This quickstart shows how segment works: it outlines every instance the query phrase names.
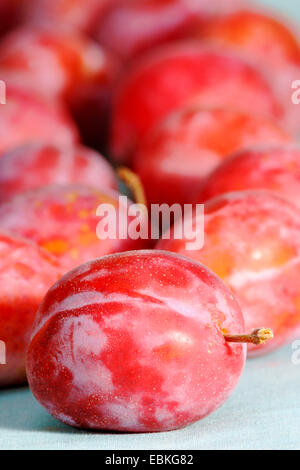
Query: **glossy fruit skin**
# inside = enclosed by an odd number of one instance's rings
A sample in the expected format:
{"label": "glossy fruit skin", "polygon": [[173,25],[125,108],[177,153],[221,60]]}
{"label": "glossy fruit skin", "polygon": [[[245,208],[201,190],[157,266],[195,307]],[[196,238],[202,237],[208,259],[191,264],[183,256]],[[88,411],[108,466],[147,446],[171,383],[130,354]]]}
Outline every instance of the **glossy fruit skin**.
{"label": "glossy fruit skin", "polygon": [[56,103],[49,103],[19,88],[7,86],[6,91],[6,104],[0,106],[0,153],[2,153],[23,144],[28,144],[34,142],[51,142],[58,145],[65,146],[72,146],[79,141],[79,135],[76,127],[69,115],[64,108]]}
{"label": "glossy fruit skin", "polygon": [[101,218],[96,215],[97,208],[101,204],[111,204],[117,210],[117,222],[121,224],[119,217],[119,210],[122,217],[131,219],[127,214],[126,206],[119,205],[119,192],[106,192],[82,185],[69,185],[65,186],[51,185],[23,193],[0,205],[0,228],[10,231],[33,241],[56,256],[61,261],[65,272],[85,262],[111,253],[142,248],[147,241],[129,239],[125,232],[125,239],[98,239],[96,231]]}
{"label": "glossy fruit skin", "polygon": [[205,108],[210,107],[216,107],[234,109],[244,111],[250,114],[276,119],[281,117],[281,110],[264,78],[254,68],[231,53],[200,45],[196,42],[183,42],[179,44],[164,46],[137,61],[124,76],[115,95],[112,124],[111,151],[117,161],[128,161],[134,149],[149,133],[156,126],[171,112],[185,105],[197,105]]}
{"label": "glossy fruit skin", "polygon": [[300,273],[300,210],[271,192],[257,190],[224,194],[207,202],[205,209],[204,247],[200,250],[186,251],[186,240],[163,240],[158,243],[157,248],[166,250],[188,256],[210,268],[230,287],[241,307],[245,320],[246,332],[261,327],[272,328],[275,339],[259,346],[249,345],[249,356],[264,354],[286,344],[300,334],[300,290],[298,281]]}
{"label": "glossy fruit skin", "polygon": [[272,191],[300,208],[300,149],[294,145],[292,146],[267,146],[250,150],[241,151],[227,160],[214,171],[204,182],[196,198],[199,201],[206,201],[212,198],[227,192],[240,191],[254,189],[264,189]]}
{"label": "glossy fruit skin", "polygon": [[291,138],[274,122],[265,119],[226,109],[210,109],[206,110],[196,107],[191,107],[173,113],[154,130],[143,143],[133,159],[133,167],[135,171],[141,178],[146,190],[147,198],[150,203],[166,203],[170,204],[177,203],[184,204],[193,203],[205,178],[224,160],[237,150],[261,144],[277,145],[291,142]]}
{"label": "glossy fruit skin", "polygon": [[298,135],[300,130],[300,114],[299,107],[294,105],[291,101],[291,84],[300,75],[300,45],[297,35],[297,29],[280,18],[263,11],[243,9],[209,21],[206,26],[200,25],[197,36],[201,39],[222,47],[226,46],[230,47],[257,66],[268,79],[286,110],[285,123],[290,131]]}
{"label": "glossy fruit skin", "polygon": [[244,51],[257,56],[260,60],[264,60],[274,64],[290,62],[298,63],[300,50],[298,41],[295,32],[290,25],[286,25],[283,20],[262,11],[242,9],[223,16],[215,17],[209,20],[206,25],[199,28],[199,38],[204,39],[210,39],[214,40],[220,44],[229,44],[236,48],[240,47]]}
{"label": "glossy fruit skin", "polygon": [[204,417],[222,404],[237,384],[245,361],[245,345],[225,343],[222,330],[244,332],[243,318],[237,303],[221,281],[203,266],[173,254],[151,250],[113,255],[86,264],[67,274],[49,291],[40,308],[27,357],[27,372],[32,393],[51,415],[67,424],[82,428],[135,432],[165,431],[180,428]]}
{"label": "glossy fruit skin", "polygon": [[2,79],[11,84],[21,87],[41,96],[48,101],[58,100],[64,103],[69,109],[79,126],[84,138],[89,141],[104,133],[112,84],[119,67],[117,61],[101,47],[80,33],[47,29],[23,27],[10,33],[0,44],[0,74]]}
{"label": "glossy fruit skin", "polygon": [[96,17],[101,14],[101,11],[109,0],[32,0],[26,4],[23,10],[23,20],[30,25],[47,26],[47,27],[51,26],[58,30],[79,30],[87,33],[91,31]]}
{"label": "glossy fruit skin", "polygon": [[44,296],[53,283],[57,281],[61,274],[61,268],[57,260],[45,251],[27,240],[16,237],[1,230],[0,238],[0,340],[6,344],[6,364],[0,366],[0,387],[17,385],[26,382],[25,363],[25,357],[31,334],[36,313]]}
{"label": "glossy fruit skin", "polygon": [[51,144],[30,144],[32,145],[22,146],[17,148],[0,156],[0,202],[8,200],[17,194],[44,186],[55,184],[65,185],[75,183],[83,184],[105,190],[118,190],[118,182],[114,170],[102,155],[88,148],[79,146],[72,148],[59,147]]}
{"label": "glossy fruit skin", "polygon": [[131,60],[139,54],[158,45],[184,37],[188,32],[192,25],[201,23],[208,16],[212,14],[228,12],[244,4],[243,0],[200,0],[193,2],[186,0],[133,0],[129,1],[117,0],[109,3],[100,18],[99,22],[95,27],[95,37],[99,42],[117,55],[125,62]]}

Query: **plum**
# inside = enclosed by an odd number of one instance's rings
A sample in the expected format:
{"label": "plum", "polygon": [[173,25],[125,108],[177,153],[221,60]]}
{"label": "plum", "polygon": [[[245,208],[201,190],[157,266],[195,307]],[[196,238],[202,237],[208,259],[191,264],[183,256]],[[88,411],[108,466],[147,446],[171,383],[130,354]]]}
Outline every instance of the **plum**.
{"label": "plum", "polygon": [[243,335],[244,321],[238,305],[230,292],[218,278],[204,267],[185,258],[173,254],[151,250],[112,255],[84,264],[66,275],[51,288],[40,307],[27,357],[27,375],[33,394],[52,416],[69,425],[84,428],[136,432],[166,431],[182,427],[204,417],[223,404],[237,384],[245,362],[245,345],[226,342],[224,334]]}
{"label": "plum", "polygon": [[134,150],[152,130],[157,125],[170,113],[185,105],[197,105],[201,107],[214,107],[234,109],[279,121],[283,116],[283,109],[277,102],[271,89],[261,74],[249,64],[232,54],[209,46],[202,46],[197,42],[187,42],[174,45],[168,45],[150,53],[133,64],[120,81],[115,95],[112,120],[111,143],[111,151],[116,161],[129,162]]}
{"label": "plum", "polygon": [[291,138],[275,123],[266,119],[227,109],[205,109],[197,107],[190,107],[171,114],[168,118],[155,128],[143,142],[133,158],[133,168],[140,177],[144,185],[148,201],[152,203],[177,203],[186,204],[194,202],[203,181],[206,176],[234,152],[253,145],[266,144],[278,145],[291,142]]}
{"label": "plum", "polygon": [[77,128],[67,112],[64,108],[56,103],[50,103],[27,92],[20,88],[7,86],[6,91],[6,104],[0,104],[0,154],[13,148],[23,144],[35,143],[44,141],[67,147],[76,144],[79,140],[79,136]]}
{"label": "plum", "polygon": [[[40,246],[58,257],[64,267],[65,272],[87,261],[107,254],[140,248],[148,246],[148,240],[134,239],[129,236],[129,225],[133,218],[128,213],[128,208],[119,198],[120,194],[116,192],[101,191],[88,186],[73,184],[75,185],[51,185],[25,192],[0,205],[0,227],[36,242]],[[97,210],[101,204],[106,211],[107,206],[114,211],[116,231],[104,238],[99,239],[98,227],[101,220],[106,221],[107,217],[97,216]]]}
{"label": "plum", "polygon": [[240,191],[252,189],[264,189],[272,191],[296,205],[300,208],[300,148],[294,145],[290,146],[264,146],[260,148],[246,150],[239,152],[227,160],[214,171],[204,182],[196,197],[198,201],[205,201],[211,198],[227,192]]}
{"label": "plum", "polygon": [[19,193],[36,188],[53,184],[61,184],[82,183],[99,189],[118,190],[118,185],[117,178],[113,169],[107,161],[99,154],[91,149],[79,146],[72,148],[61,147],[50,144],[33,144],[22,146],[3,154],[0,158],[0,201],[7,200]]}
{"label": "plum", "polygon": [[298,39],[297,28],[282,19],[264,11],[244,9],[208,21],[205,27],[201,23],[195,36],[201,39],[222,47],[227,46],[247,58],[262,71],[274,88],[286,111],[285,121],[288,129],[298,135],[300,131],[300,109],[291,102],[291,83],[300,76],[300,44]]}
{"label": "plum", "polygon": [[101,12],[107,3],[111,2],[111,0],[31,0],[23,7],[23,21],[30,25],[36,25],[51,26],[58,30],[75,30],[82,31],[87,33],[91,31],[95,20]]}
{"label": "plum", "polygon": [[[192,259],[202,263],[218,275],[230,287],[241,307],[245,319],[246,329],[268,325],[274,332],[275,339],[269,343],[256,347],[249,345],[249,356],[264,354],[286,344],[300,334],[300,289],[298,280],[300,275],[300,212],[298,208],[273,193],[266,191],[253,190],[225,194],[208,201],[205,207],[204,237],[205,241],[203,249],[187,250],[187,241],[184,236],[181,240],[174,239],[174,229],[157,244],[157,248],[188,256]],[[195,225],[194,229],[203,230],[203,226],[199,227],[194,216],[190,215]]]}
{"label": "plum", "polygon": [[192,26],[200,23],[210,15],[228,12],[242,6],[246,3],[242,0],[199,0],[195,2],[188,0],[133,0],[129,1],[115,0],[110,3],[103,12],[94,28],[94,35],[99,42],[116,54],[126,63],[137,55],[153,47],[185,36]]}
{"label": "plum", "polygon": [[68,108],[77,122],[84,139],[92,145],[97,145],[103,136],[105,130],[112,86],[119,67],[116,60],[98,45],[79,33],[73,32],[58,31],[50,29],[30,29],[25,27],[14,31],[7,36],[0,45],[0,76],[6,83],[26,89],[33,93],[38,94],[49,101],[54,100],[61,100]]}
{"label": "plum", "polygon": [[0,313],[0,340],[5,343],[6,351],[6,364],[0,365],[0,387],[17,385],[26,382],[25,365],[25,357],[31,334],[36,313],[43,298],[49,288],[58,280],[62,273],[60,265],[56,258],[30,241],[18,237],[1,230],[0,235]]}

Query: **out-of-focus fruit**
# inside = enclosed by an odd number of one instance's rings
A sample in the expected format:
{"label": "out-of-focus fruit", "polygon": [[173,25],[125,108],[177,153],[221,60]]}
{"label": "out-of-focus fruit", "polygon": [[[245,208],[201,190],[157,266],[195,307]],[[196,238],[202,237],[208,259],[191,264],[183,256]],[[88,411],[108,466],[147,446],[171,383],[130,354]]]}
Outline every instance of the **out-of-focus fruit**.
{"label": "out-of-focus fruit", "polygon": [[102,140],[107,123],[108,108],[112,84],[119,68],[117,62],[98,45],[76,32],[59,32],[51,30],[22,28],[9,34],[0,45],[0,78],[6,82],[40,95],[49,101],[62,100],[72,113],[79,126],[85,141],[96,146]]}
{"label": "out-of-focus fruit", "polygon": [[197,195],[197,200],[205,201],[220,194],[235,191],[239,191],[251,189],[266,189],[274,192],[300,207],[300,149],[294,146],[288,146],[270,147],[266,146],[261,148],[239,152],[231,158],[227,160],[221,165],[206,179]]}
{"label": "out-of-focus fruit", "polygon": [[36,326],[27,356],[27,373],[31,388],[35,396],[51,415],[69,425],[85,428],[137,432],[165,431],[179,428],[205,417],[223,403],[235,387],[241,374],[245,359],[245,347],[241,344],[226,343],[224,333],[243,334],[244,322],[238,305],[223,283],[203,266],[173,254],[153,251],[140,251],[109,256],[84,265],[63,277],[48,293],[39,311]]}
{"label": "out-of-focus fruit", "polygon": [[200,108],[188,108],[174,113],[155,129],[143,143],[133,159],[133,167],[142,180],[150,203],[179,203],[183,204],[194,202],[204,178],[224,160],[237,150],[260,144],[283,144],[291,141],[290,137],[276,124],[263,118],[256,117],[235,111],[219,109],[204,110]]}
{"label": "out-of-focus fruit", "polygon": [[296,133],[300,134],[300,108],[291,102],[292,88],[292,82],[300,76],[300,44],[295,30],[280,19],[263,12],[247,10],[241,10],[222,17],[215,18],[208,22],[207,26],[199,25],[197,37],[206,41],[210,41],[219,46],[229,46],[242,55],[252,61],[268,78],[286,110],[286,124],[290,130]]}
{"label": "out-of-focus fruit", "polygon": [[[221,277],[236,296],[245,318],[246,330],[266,326],[270,327],[274,332],[274,340],[264,345],[256,347],[249,345],[249,355],[263,354],[287,343],[300,333],[300,289],[299,285],[300,267],[300,213],[299,209],[275,195],[266,191],[246,191],[227,194],[210,200],[205,207],[204,236],[204,247],[199,250],[186,250],[187,239],[175,240],[172,234],[170,239],[162,240],[158,243],[158,248],[185,255],[205,265]],[[193,229],[204,230],[200,224]]]}
{"label": "out-of-focus fruit", "polygon": [[124,61],[128,61],[140,53],[157,45],[183,37],[188,34],[192,26],[200,23],[210,15],[227,13],[245,4],[244,0],[199,0],[195,1],[185,0],[133,0],[129,1],[117,0],[109,3],[101,16],[99,21],[95,28],[95,36],[99,42],[119,56]]}
{"label": "out-of-focus fruit", "polygon": [[1,355],[0,376],[0,387],[17,385],[26,381],[25,364],[25,357],[31,334],[36,313],[43,298],[49,288],[60,276],[61,271],[58,261],[48,253],[29,241],[1,231],[0,236],[0,341],[5,345],[3,358]]}
{"label": "out-of-focus fruit", "polygon": [[[141,248],[147,246],[147,241],[130,239],[128,230],[132,218],[128,214],[126,205],[119,202],[118,193],[112,192],[104,192],[87,186],[79,185],[58,186],[54,185],[41,188],[23,193],[0,205],[0,228],[5,229],[31,240],[58,257],[61,261],[66,271],[85,262],[107,254]],[[96,215],[98,207],[102,204],[107,204],[110,208],[109,214],[106,218],[110,223],[109,232],[106,239],[99,239],[97,230],[98,224],[101,220],[105,220],[105,216],[101,217]],[[118,236],[122,230],[122,237]]]}
{"label": "out-of-focus fruit", "polygon": [[118,182],[114,170],[102,155],[90,149],[84,147],[64,148],[49,144],[32,144],[19,147],[11,151],[6,153],[0,157],[0,200],[4,201],[19,193],[40,187],[53,184],[60,184],[64,185],[74,183],[82,183],[99,189],[110,190],[118,190]]}
{"label": "out-of-focus fruit", "polygon": [[5,94],[6,96],[6,104],[0,104],[0,152],[2,153],[18,146],[35,142],[49,142],[63,146],[71,146],[79,141],[79,135],[76,127],[66,111],[56,103],[49,103],[19,88],[7,86]]}
{"label": "out-of-focus fruit", "polygon": [[111,146],[113,155],[116,160],[127,161],[136,147],[147,135],[157,125],[172,111],[186,105],[196,104],[201,107],[219,107],[244,111],[251,115],[256,115],[278,120],[282,117],[281,108],[277,103],[267,83],[258,71],[247,63],[233,55],[224,51],[200,45],[196,42],[184,42],[176,45],[170,45],[163,47],[137,62],[124,76],[115,97],[112,128]]}
{"label": "out-of-focus fruit", "polygon": [[29,24],[51,27],[62,30],[71,30],[73,29],[88,32],[92,29],[96,18],[100,15],[105,5],[114,0],[31,0],[26,2],[23,11],[23,20]]}

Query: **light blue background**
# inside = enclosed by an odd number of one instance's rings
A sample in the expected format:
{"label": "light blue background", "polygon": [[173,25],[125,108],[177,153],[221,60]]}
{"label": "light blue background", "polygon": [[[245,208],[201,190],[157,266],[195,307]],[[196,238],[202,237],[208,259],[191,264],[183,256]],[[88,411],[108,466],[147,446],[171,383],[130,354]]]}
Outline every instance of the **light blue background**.
{"label": "light blue background", "polygon": [[257,1],[256,3],[264,5],[270,8],[276,9],[280,12],[284,12],[285,14],[290,16],[292,18],[300,20],[300,5],[299,0],[260,0],[262,1]]}
{"label": "light blue background", "polygon": [[[134,435],[102,433],[89,433],[78,431],[63,425],[50,417],[33,398],[29,390],[24,388],[0,392],[0,449],[112,449],[116,450],[139,449],[167,449],[171,450],[198,449],[300,449],[300,366],[293,365],[292,358],[293,351],[291,345],[267,357],[248,361],[245,372],[237,389],[223,407],[204,420],[182,430],[167,433]],[[264,4],[277,8],[300,20],[300,0],[264,0]]]}

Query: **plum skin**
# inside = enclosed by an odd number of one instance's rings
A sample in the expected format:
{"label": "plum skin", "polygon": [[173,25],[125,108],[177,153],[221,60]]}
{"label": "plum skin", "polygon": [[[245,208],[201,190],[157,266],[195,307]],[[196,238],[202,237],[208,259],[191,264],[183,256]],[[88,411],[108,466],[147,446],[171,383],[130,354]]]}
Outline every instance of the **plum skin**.
{"label": "plum skin", "polygon": [[119,70],[119,65],[118,61],[94,42],[77,32],[39,28],[31,29],[28,25],[11,32],[0,45],[0,74],[2,79],[12,86],[18,87],[42,98],[48,102],[56,101],[64,105],[68,110],[79,128],[82,139],[91,146],[99,147],[105,136],[107,121],[113,84]]}
{"label": "plum skin", "polygon": [[195,107],[188,107],[173,113],[149,134],[134,156],[133,161],[133,168],[140,177],[144,185],[149,203],[187,204],[193,202],[205,178],[220,164],[235,152],[249,147],[261,145],[281,145],[291,143],[292,139],[275,123],[271,121],[239,112],[226,109],[206,109]]}
{"label": "plum skin", "polygon": [[251,62],[265,75],[283,106],[285,110],[285,126],[293,135],[298,136],[299,130],[299,112],[296,106],[291,102],[290,95],[291,84],[300,73],[300,51],[299,42],[294,25],[287,23],[278,16],[257,10],[243,9],[221,17],[211,19],[205,26],[201,25],[197,33],[191,35],[220,47],[228,47]]}
{"label": "plum skin", "polygon": [[0,228],[14,233],[20,236],[31,240],[57,257],[63,266],[66,272],[87,261],[112,253],[148,247],[148,240],[139,239],[135,240],[131,239],[128,231],[124,238],[111,238],[99,239],[97,235],[97,226],[101,219],[96,215],[98,207],[102,204],[111,204],[116,210],[117,223],[122,222],[119,218],[120,211],[122,220],[127,219],[129,224],[132,218],[128,213],[127,208],[120,203],[119,198],[120,193],[112,191],[102,191],[86,185],[71,184],[67,185],[51,185],[27,191],[16,195],[11,199],[0,204]]}
{"label": "plum skin", "polygon": [[112,166],[107,162],[101,154],[88,148],[81,146],[77,146],[70,148],[63,147],[51,144],[39,144],[35,143],[30,145],[24,145],[7,152],[0,156],[0,202],[8,200],[14,196],[23,192],[52,184],[85,184],[96,188],[110,191],[118,189],[118,183],[117,178]]}
{"label": "plum skin", "polygon": [[300,148],[295,145],[280,145],[276,146],[266,146],[240,151],[224,162],[212,173],[206,179],[201,186],[195,199],[205,201],[224,193],[254,189],[264,189],[272,191],[300,208]]}
{"label": "plum skin", "polygon": [[227,344],[221,332],[244,332],[244,321],[240,309],[231,293],[215,275],[199,264],[170,253],[145,250],[106,256],[78,267],[66,275],[51,288],[40,307],[27,357],[27,371],[29,383],[33,394],[52,416],[65,423],[80,428],[99,429],[134,432],[156,432],[181,428],[208,415],[224,402],[236,386],[244,365],[246,349],[243,344]]}
{"label": "plum skin", "polygon": [[39,97],[20,88],[14,87],[8,83],[6,90],[6,105],[1,107],[0,122],[0,152],[2,153],[10,150],[20,145],[39,142],[51,142],[57,145],[65,147],[72,146],[78,143],[80,139],[78,131],[73,121],[63,106],[56,102],[50,103]]}
{"label": "plum skin", "polygon": [[27,240],[15,237],[7,232],[0,231],[0,292],[0,340],[6,344],[6,364],[0,366],[0,387],[21,384],[26,382],[25,363],[26,350],[29,343],[36,313],[44,296],[53,283],[60,277],[62,272],[60,264],[53,256]]}
{"label": "plum skin", "polygon": [[55,27],[55,30],[73,30],[88,33],[92,31],[95,18],[98,18],[102,11],[110,0],[85,0],[83,3],[82,0],[31,0],[31,2],[27,2],[22,9],[23,21],[30,26],[50,26]]}
{"label": "plum skin", "polygon": [[97,40],[108,49],[117,54],[126,64],[139,55],[160,45],[183,38],[187,35],[192,26],[201,25],[204,20],[211,15],[228,13],[245,4],[243,0],[217,0],[190,2],[190,0],[135,0],[127,2],[120,0],[108,1],[107,7],[96,23],[94,29],[94,34]]}
{"label": "plum skin", "polygon": [[147,54],[137,60],[121,78],[116,91],[113,106],[110,145],[112,156],[118,162],[128,162],[137,146],[142,143],[152,129],[172,112],[184,106],[195,105],[208,108],[215,107],[228,108],[279,121],[283,118],[283,110],[277,101],[269,85],[257,70],[230,52],[218,49],[211,46],[201,45],[196,41],[186,41],[175,45],[169,44]]}
{"label": "plum skin", "polygon": [[271,192],[260,190],[251,190],[224,194],[208,201],[205,207],[204,236],[205,242],[202,250],[186,251],[186,239],[175,240],[171,232],[170,239],[158,241],[157,248],[185,255],[209,268],[219,276],[230,288],[240,304],[245,319],[246,331],[256,328],[267,327],[274,331],[274,340],[260,346],[248,345],[248,356],[262,355],[286,344],[298,336],[300,329],[300,292],[298,279],[300,274],[300,212],[298,208]]}

